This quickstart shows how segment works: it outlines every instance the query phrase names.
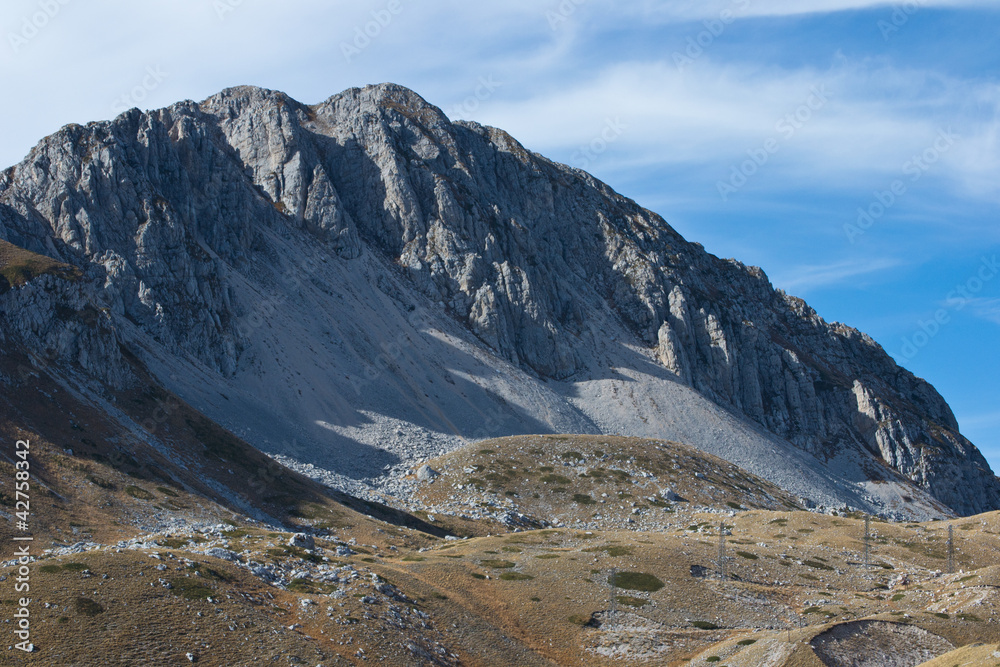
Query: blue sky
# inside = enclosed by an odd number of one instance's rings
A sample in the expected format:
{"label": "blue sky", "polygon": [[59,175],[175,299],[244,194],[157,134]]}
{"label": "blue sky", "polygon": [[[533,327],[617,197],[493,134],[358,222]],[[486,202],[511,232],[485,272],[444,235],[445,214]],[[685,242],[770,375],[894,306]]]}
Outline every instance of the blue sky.
{"label": "blue sky", "polygon": [[683,234],[716,254],[763,267],[776,286],[807,299],[826,319],[844,322],[868,332],[905,366],[933,383],[952,405],[964,431],[1000,471],[1000,274],[983,279],[1000,250],[1000,49],[996,49],[1000,12],[995,1],[910,0],[896,4],[866,0],[707,0],[617,3],[604,0],[351,1],[182,0],[144,3],[104,0],[7,0],[0,10],[0,75],[6,104],[0,105],[0,165],[15,164],[38,139],[67,123],[110,118],[131,105],[152,109],[183,99],[202,99],[228,86],[246,83],[278,89],[311,104],[349,87],[388,80],[409,86],[450,114],[505,128],[530,148],[589,171],[663,216]]}

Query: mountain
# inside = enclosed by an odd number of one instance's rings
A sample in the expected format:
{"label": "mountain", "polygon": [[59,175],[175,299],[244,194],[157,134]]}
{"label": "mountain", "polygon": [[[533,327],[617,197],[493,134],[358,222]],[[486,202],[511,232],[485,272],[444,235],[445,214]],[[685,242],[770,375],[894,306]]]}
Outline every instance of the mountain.
{"label": "mountain", "polygon": [[[1000,509],[1000,483],[935,389],[896,364],[870,337],[845,325],[826,322],[803,301],[774,288],[760,269],[715,257],[684,239],[663,220],[587,174],[530,152],[502,130],[447,119],[441,111],[404,87],[385,84],[349,90],[311,107],[274,91],[244,86],[148,113],[133,109],[111,121],[68,126],[39,143],[22,162],[0,174],[0,331],[6,351],[15,351],[100,410],[109,411],[120,393],[153,385],[297,471],[359,495],[385,494],[403,503],[410,487],[404,476],[415,463],[483,438],[540,433],[612,434],[672,440],[718,456],[810,502],[920,518]],[[23,376],[0,376],[4,393],[21,391]],[[142,429],[158,423],[153,413],[130,417]]]}

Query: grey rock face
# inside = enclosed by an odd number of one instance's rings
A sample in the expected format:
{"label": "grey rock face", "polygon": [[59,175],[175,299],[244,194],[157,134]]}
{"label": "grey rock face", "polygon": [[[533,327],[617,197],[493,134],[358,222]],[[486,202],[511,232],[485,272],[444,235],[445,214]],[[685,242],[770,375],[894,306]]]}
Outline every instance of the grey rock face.
{"label": "grey rock face", "polygon": [[290,537],[288,542],[289,546],[311,550],[315,549],[315,541],[312,536],[304,533],[295,533]]}
{"label": "grey rock face", "polygon": [[440,473],[427,465],[422,465],[417,469],[416,476],[417,480],[423,482],[431,482],[440,475]]}
{"label": "grey rock face", "polygon": [[[0,297],[5,315],[1,332],[117,386],[129,382],[120,360],[122,346],[139,354],[152,346],[220,378],[237,379],[270,361],[258,343],[305,287],[339,304],[354,287],[327,281],[317,262],[377,287],[379,297],[400,305],[415,295],[477,337],[483,347],[544,383],[569,383],[614,375],[602,353],[612,340],[642,348],[678,381],[824,462],[850,450],[883,464],[961,514],[1000,508],[1000,484],[977,449],[962,436],[949,406],[930,385],[897,365],[870,337],[847,326],[826,322],[802,301],[773,288],[762,270],[715,257],[685,240],[661,218],[584,173],[531,153],[503,131],[467,122],[452,123],[435,107],[404,87],[383,85],[347,91],[310,107],[280,93],[248,87],[227,90],[200,103],[184,102],[155,112],[130,111],[112,121],[64,128],[41,142],[22,163],[0,174],[0,239],[82,268],[85,278],[75,284],[45,276]],[[357,355],[359,333],[345,333],[333,343]],[[400,355],[374,350],[395,365]]]}

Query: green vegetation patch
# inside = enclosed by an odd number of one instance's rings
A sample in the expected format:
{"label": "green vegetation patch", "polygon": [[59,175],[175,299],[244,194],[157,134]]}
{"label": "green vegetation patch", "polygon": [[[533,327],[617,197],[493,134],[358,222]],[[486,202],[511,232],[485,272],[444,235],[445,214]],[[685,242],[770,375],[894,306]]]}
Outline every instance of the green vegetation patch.
{"label": "green vegetation patch", "polygon": [[[286,546],[271,548],[267,550],[268,554],[276,558],[284,558],[292,556],[318,564],[323,562],[322,557],[316,553],[312,552],[300,547]],[[370,552],[354,545],[353,549],[359,553],[370,555]]]}
{"label": "green vegetation patch", "polygon": [[155,496],[150,492],[138,486],[130,485],[125,488],[125,492],[132,497],[143,500],[152,500]]}
{"label": "green vegetation patch", "polygon": [[482,566],[498,569],[509,569],[515,567],[515,563],[507,560],[497,559],[489,559],[481,561]]}
{"label": "green vegetation patch", "polygon": [[506,581],[523,581],[532,580],[534,577],[530,575],[518,572],[505,572],[500,575],[500,579]]}
{"label": "green vegetation patch", "polygon": [[693,621],[692,626],[698,629],[705,630],[716,630],[720,627],[710,622],[701,621]]}
{"label": "green vegetation patch", "polygon": [[582,494],[578,493],[573,495],[573,501],[581,505],[592,505],[597,503],[589,494]]}
{"label": "green vegetation patch", "polygon": [[287,588],[291,591],[304,594],[319,594],[325,592],[321,586],[311,580],[303,578],[296,578],[290,582]]}
{"label": "green vegetation patch", "polygon": [[97,602],[89,598],[81,597],[77,597],[74,601],[74,609],[76,612],[89,617],[92,617],[104,612],[104,608]]}
{"label": "green vegetation patch", "polygon": [[546,474],[540,478],[541,482],[548,484],[569,485],[571,482],[571,480],[563,476],[555,474]]}
{"label": "green vegetation patch", "polygon": [[755,554],[749,552],[743,551],[736,551],[735,553],[739,556],[745,559],[752,560],[758,560],[759,557]]}
{"label": "green vegetation patch", "polygon": [[213,595],[213,589],[195,578],[189,577],[176,577],[170,580],[171,587],[170,589],[174,594],[189,600],[203,600]]}
{"label": "green vegetation patch", "polygon": [[603,545],[605,546],[587,548],[582,551],[588,553],[604,552],[611,557],[619,557],[631,555],[633,554],[633,547],[622,545]]}
{"label": "green vegetation patch", "polygon": [[231,579],[221,572],[202,563],[195,562],[188,565],[187,569],[197,573],[200,577],[211,580],[228,582]]}
{"label": "green vegetation patch", "polygon": [[660,590],[664,587],[664,583],[652,574],[636,572],[617,572],[611,579],[609,583],[617,588],[645,592],[655,592]]}
{"label": "green vegetation patch", "polygon": [[815,569],[831,571],[835,569],[830,566],[815,560],[807,560],[803,561],[803,565],[805,565],[811,568]]}
{"label": "green vegetation patch", "polygon": [[163,547],[173,549],[180,549],[188,544],[189,540],[185,538],[161,538],[156,541],[157,544]]}
{"label": "green vegetation patch", "polygon": [[649,604],[651,600],[629,596],[617,596],[616,598],[619,604],[635,608],[640,608]]}
{"label": "green vegetation patch", "polygon": [[108,490],[113,490],[116,488],[114,483],[112,481],[101,478],[94,475],[87,475],[86,479],[93,484],[101,488]]}

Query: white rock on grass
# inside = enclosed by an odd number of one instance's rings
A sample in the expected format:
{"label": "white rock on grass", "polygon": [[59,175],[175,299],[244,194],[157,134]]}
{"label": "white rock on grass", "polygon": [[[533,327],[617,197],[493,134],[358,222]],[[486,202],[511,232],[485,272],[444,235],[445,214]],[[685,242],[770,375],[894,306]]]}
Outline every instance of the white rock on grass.
{"label": "white rock on grass", "polygon": [[428,465],[424,464],[417,468],[416,477],[419,481],[426,482],[430,482],[440,476],[439,472]]}
{"label": "white rock on grass", "polygon": [[295,533],[289,538],[288,545],[294,547],[303,548],[309,550],[315,550],[315,541],[313,537],[305,533]]}

